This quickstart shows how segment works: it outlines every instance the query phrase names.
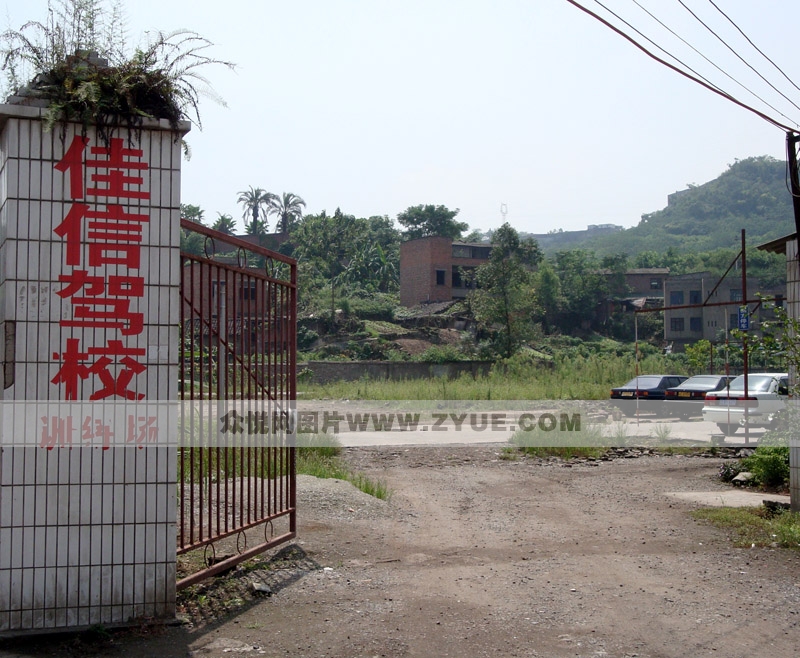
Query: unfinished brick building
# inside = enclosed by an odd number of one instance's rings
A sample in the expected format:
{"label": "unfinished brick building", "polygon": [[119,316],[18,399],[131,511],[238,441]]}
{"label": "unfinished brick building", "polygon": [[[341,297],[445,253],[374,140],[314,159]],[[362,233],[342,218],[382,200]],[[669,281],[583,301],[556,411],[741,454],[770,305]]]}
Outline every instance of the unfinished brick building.
{"label": "unfinished brick building", "polygon": [[477,267],[488,261],[491,249],[489,244],[454,242],[451,238],[432,236],[401,243],[400,256],[400,300],[402,305],[409,307],[427,303],[440,302],[463,298],[474,285],[472,275]]}

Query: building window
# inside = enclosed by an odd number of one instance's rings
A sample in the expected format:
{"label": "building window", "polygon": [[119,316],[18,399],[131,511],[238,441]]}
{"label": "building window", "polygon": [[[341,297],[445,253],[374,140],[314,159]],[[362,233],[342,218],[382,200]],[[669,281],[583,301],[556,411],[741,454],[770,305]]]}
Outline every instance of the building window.
{"label": "building window", "polygon": [[743,297],[742,296],[742,290],[740,289],[730,289],[730,301],[732,301],[737,302],[742,301]]}
{"label": "building window", "polygon": [[453,266],[451,275],[452,287],[455,288],[471,289],[476,286],[474,284],[475,278],[475,267],[467,267]]}
{"label": "building window", "polygon": [[783,295],[780,294],[776,294],[775,297],[774,304],[776,308],[783,308],[784,303],[784,299]]}
{"label": "building window", "polygon": [[700,290],[689,290],[689,304],[702,304],[702,294]]}
{"label": "building window", "polygon": [[690,331],[695,332],[702,332],[702,317],[690,317]]}
{"label": "building window", "polygon": [[680,332],[684,331],[684,327],[685,323],[683,317],[673,317],[670,321],[670,327],[672,331],[676,332]]}
{"label": "building window", "polygon": [[240,292],[240,296],[242,300],[255,300],[257,296],[257,281],[251,281],[249,282],[243,282]]}
{"label": "building window", "polygon": [[684,291],[670,291],[670,305],[674,306],[679,305],[684,305]]}
{"label": "building window", "polygon": [[481,260],[485,260],[489,259],[492,247],[488,246],[458,245],[454,244],[452,247],[452,256],[455,258],[468,258]]}
{"label": "building window", "polygon": [[650,289],[656,290],[661,289],[661,280],[657,278],[651,278],[650,281]]}
{"label": "building window", "polygon": [[446,276],[446,272],[445,270],[437,269],[436,272],[436,285],[447,285],[445,284]]}
{"label": "building window", "polygon": [[731,329],[738,329],[738,313],[731,313],[729,316],[729,324],[728,328]]}
{"label": "building window", "polygon": [[461,275],[460,269],[456,267],[453,267],[452,272],[452,288],[460,288],[464,287],[463,282]]}

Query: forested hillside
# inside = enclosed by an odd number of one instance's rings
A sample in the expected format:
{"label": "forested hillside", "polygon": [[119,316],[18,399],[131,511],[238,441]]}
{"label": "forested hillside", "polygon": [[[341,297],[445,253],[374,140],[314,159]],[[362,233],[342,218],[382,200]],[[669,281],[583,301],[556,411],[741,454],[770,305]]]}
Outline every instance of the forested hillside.
{"label": "forested hillside", "polygon": [[730,248],[739,246],[741,228],[746,229],[748,244],[756,245],[793,232],[794,228],[791,199],[787,186],[785,162],[766,156],[748,158],[736,162],[717,178],[702,185],[693,186],[675,195],[664,209],[644,215],[637,226],[605,236],[592,237],[591,246],[599,255],[625,253],[631,257],[645,251],[663,251],[671,247],[680,252],[708,251],[722,247]]}

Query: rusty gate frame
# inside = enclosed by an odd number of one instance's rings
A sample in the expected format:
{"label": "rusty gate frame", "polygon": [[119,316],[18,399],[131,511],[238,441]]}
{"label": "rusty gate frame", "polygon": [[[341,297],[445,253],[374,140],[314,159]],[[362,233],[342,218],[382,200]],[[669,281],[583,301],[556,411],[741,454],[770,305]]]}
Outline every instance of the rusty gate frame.
{"label": "rusty gate frame", "polygon": [[[295,448],[286,441],[286,425],[281,423],[265,434],[240,418],[236,445],[220,445],[217,422],[232,401],[239,401],[269,425],[275,418],[284,419],[291,404],[296,400],[296,321],[297,275],[296,261],[284,255],[182,218],[181,229],[204,237],[204,256],[180,251],[181,266],[179,376],[182,431],[191,431],[191,440],[178,442],[178,481],[177,554],[203,549],[204,567],[178,580],[178,591],[296,537],[296,473]],[[216,555],[217,542],[236,536],[235,555],[222,557]],[[248,536],[259,530],[263,525],[263,540],[248,548]],[[218,414],[205,419],[203,408],[215,406]],[[275,536],[275,524],[289,522],[286,531]]]}

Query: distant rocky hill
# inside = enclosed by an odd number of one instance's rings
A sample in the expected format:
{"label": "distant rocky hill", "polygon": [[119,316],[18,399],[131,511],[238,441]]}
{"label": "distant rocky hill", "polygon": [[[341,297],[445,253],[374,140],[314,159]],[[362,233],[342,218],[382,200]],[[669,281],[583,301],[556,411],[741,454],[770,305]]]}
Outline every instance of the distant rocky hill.
{"label": "distant rocky hill", "polygon": [[748,158],[734,163],[716,179],[670,195],[665,209],[644,215],[637,226],[625,230],[612,225],[591,226],[585,231],[567,231],[534,236],[545,253],[568,249],[588,248],[601,255],[623,253],[633,256],[644,251],[663,251],[671,247],[686,252],[707,251],[722,247],[735,248],[739,245],[741,228],[746,229],[748,244],[759,244],[793,232],[794,224],[791,197],[787,188],[786,163],[768,156]]}
{"label": "distant rocky hill", "polygon": [[618,234],[624,227],[612,224],[604,224],[600,225],[589,225],[586,230],[574,231],[553,231],[546,234],[522,234],[521,237],[528,238],[534,238],[538,243],[541,249],[546,253],[585,247],[588,240],[593,240],[603,236]]}

